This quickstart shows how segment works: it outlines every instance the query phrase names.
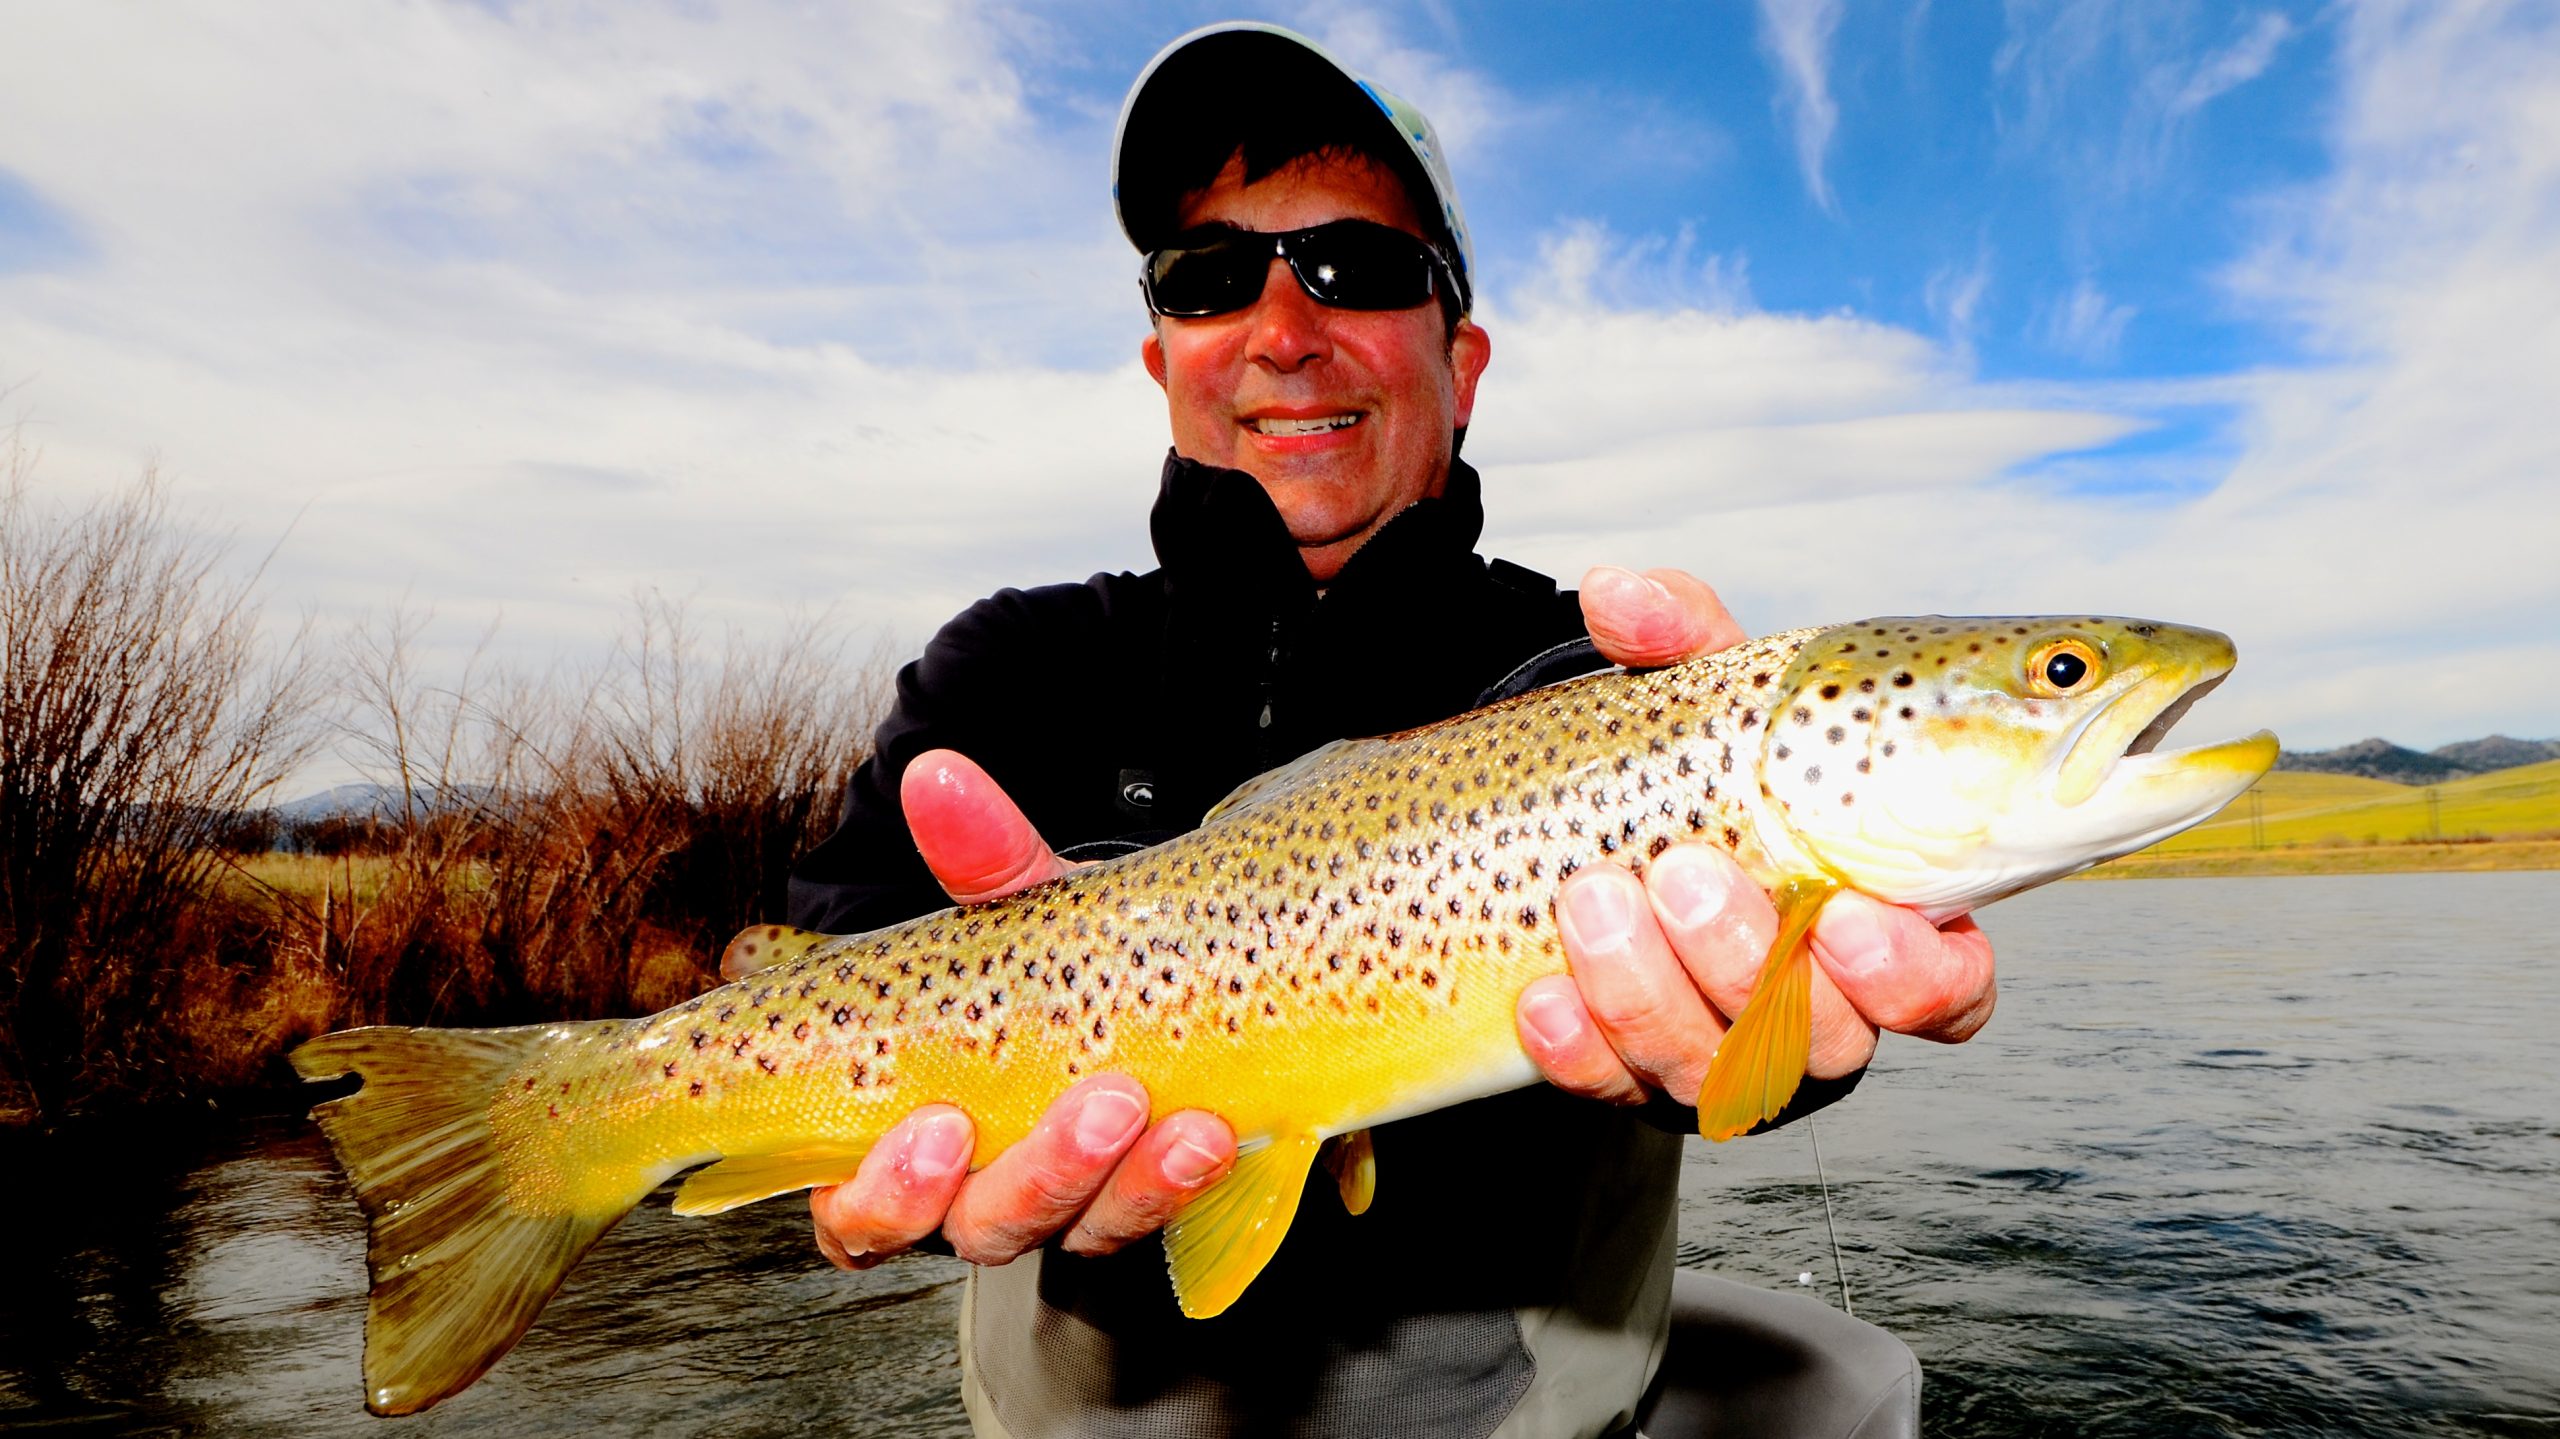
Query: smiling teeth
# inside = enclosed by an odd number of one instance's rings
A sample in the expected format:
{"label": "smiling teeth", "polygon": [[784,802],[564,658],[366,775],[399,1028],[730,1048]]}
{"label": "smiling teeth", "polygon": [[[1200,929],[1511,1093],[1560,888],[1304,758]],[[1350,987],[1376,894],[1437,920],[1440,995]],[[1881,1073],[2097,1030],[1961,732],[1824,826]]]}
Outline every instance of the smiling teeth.
{"label": "smiling teeth", "polygon": [[1347,428],[1359,422],[1362,417],[1358,412],[1310,419],[1257,418],[1249,422],[1257,433],[1273,436],[1292,436],[1312,434]]}

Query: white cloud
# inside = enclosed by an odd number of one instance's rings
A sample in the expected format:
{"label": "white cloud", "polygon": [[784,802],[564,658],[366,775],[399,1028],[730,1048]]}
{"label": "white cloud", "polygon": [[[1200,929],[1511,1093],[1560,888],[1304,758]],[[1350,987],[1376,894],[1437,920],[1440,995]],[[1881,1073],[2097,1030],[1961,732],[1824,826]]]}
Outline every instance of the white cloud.
{"label": "white cloud", "polygon": [[[833,601],[907,641],[992,587],[1150,564],[1141,520],[1165,440],[1159,396],[1136,366],[1132,269],[1100,193],[1109,105],[1038,97],[1018,34],[966,11],[754,10],[708,22],[689,5],[502,17],[460,7],[322,8],[248,27],[217,7],[156,10],[149,30],[106,8],[57,6],[0,55],[0,160],[90,238],[85,257],[0,276],[0,375],[63,490],[116,484],[156,453],[202,512],[259,542],[300,518],[270,575],[280,606],[340,615],[415,591],[462,646],[499,610],[520,647],[592,650],[636,584],[699,595],[705,620],[763,624],[794,601]],[[1496,356],[1469,444],[1493,492],[1491,548],[1570,579],[1597,560],[1696,568],[1759,627],[1897,610],[2104,609],[2224,625],[2250,656],[2204,729],[2268,722],[2306,744],[2383,732],[2412,743],[2560,728],[2550,476],[2560,471],[2546,376],[2560,372],[2560,79],[2550,25],[2522,7],[2365,5],[2345,15],[2332,176],[2276,203],[2264,243],[2228,280],[2234,297],[2307,336],[2320,364],[2144,385],[1985,383],[1963,342],[1989,283],[1989,255],[1931,288],[1936,338],[1854,315],[1761,312],[1742,259],[1669,237],[1559,224],[1531,274],[1486,297]],[[1310,26],[1429,106],[1450,141],[1499,164],[1505,99],[1480,77],[1347,10]],[[2092,452],[2208,406],[2233,415],[2226,469],[2128,499],[2082,483]],[[2112,345],[2131,310],[2087,282],[2051,312],[2055,336]]]}
{"label": "white cloud", "polygon": [[499,607],[528,645],[585,643],[634,583],[700,590],[736,610],[856,592],[866,615],[913,636],[1036,549],[1089,566],[1145,560],[1086,500],[1147,494],[1163,433],[1133,354],[1142,328],[1127,257],[1102,198],[1101,145],[1032,113],[999,24],[958,8],[615,7],[612,11],[328,6],[240,21],[223,6],[165,7],[147,21],[99,6],[33,11],[0,58],[0,165],[77,223],[89,253],[51,268],[0,276],[0,372],[56,487],[96,490],[161,457],[203,509],[258,537],[300,519],[272,574],[281,593],[337,613],[417,585],[467,638]]}
{"label": "white cloud", "polygon": [[[2042,155],[2067,194],[2080,191],[2108,206],[2143,203],[2170,173],[2199,112],[2216,99],[2262,76],[2300,30],[2280,11],[2262,10],[2233,19],[2225,8],[2180,2],[2126,5],[2118,0],[2004,0],[2005,38],[1994,59],[1995,110],[2010,149]],[[2202,33],[2214,27],[2231,36],[2217,47]]]}
{"label": "white cloud", "polygon": [[1823,211],[1836,213],[1837,205],[1825,173],[1825,157],[1838,121],[1838,107],[1830,95],[1828,73],[1830,47],[1844,10],[1841,0],[1758,0],[1760,45],[1777,70],[1781,112],[1789,118],[1798,164],[1809,194]]}
{"label": "white cloud", "polygon": [[1571,308],[1695,310],[1727,315],[1753,309],[1746,257],[1700,252],[1694,228],[1685,226],[1672,237],[1646,236],[1622,240],[1596,221],[1575,221],[1540,239],[1539,260],[1544,273],[1534,278],[1552,298]]}
{"label": "white cloud", "polygon": [[1969,358],[1978,329],[1980,306],[1991,285],[1991,256],[1987,244],[1978,250],[1972,265],[1962,268],[1947,266],[1931,273],[1924,290],[1924,304],[1955,353]]}
{"label": "white cloud", "polygon": [[2101,361],[2113,358],[2121,343],[2124,332],[2136,313],[2134,306],[2115,303],[2091,280],[2083,276],[2068,293],[2046,304],[2037,328],[2044,341],[2054,349],[2086,361]]}
{"label": "white cloud", "polygon": [[[2328,746],[2376,732],[2424,746],[2495,730],[2539,736],[2560,732],[2560,654],[2547,620],[2560,610],[2560,520],[2549,487],[2560,466],[2550,376],[2560,373],[2560,22],[2529,6],[2370,3],[2348,12],[2330,174],[2274,204],[2265,240],[2228,278],[2238,300],[2297,327],[2315,353],[2310,363],[2167,383],[1984,385],[1920,336],[1848,317],[1530,311],[1505,322],[1473,445],[1500,497],[1495,537],[1522,558],[1568,576],[1596,561],[1687,564],[1717,583],[1754,627],[1915,608],[2008,611],[2088,608],[2218,625],[2239,637],[2247,662],[2197,722],[2200,732],[2270,724],[2299,746]],[[2077,480],[2140,471],[2140,456],[2088,466],[2069,452],[2140,434],[2139,417],[2227,413],[2229,457],[2191,483],[2115,495]],[[2051,315],[2056,337],[2111,343],[2129,310],[2086,283]],[[1516,431],[1524,404],[1546,418]]]}
{"label": "white cloud", "polygon": [[2258,13],[2247,32],[2226,47],[2204,57],[2170,89],[2165,109],[2170,116],[2183,116],[2262,74],[2272,61],[2277,50],[2296,32],[2292,22],[2280,12],[2269,11]]}

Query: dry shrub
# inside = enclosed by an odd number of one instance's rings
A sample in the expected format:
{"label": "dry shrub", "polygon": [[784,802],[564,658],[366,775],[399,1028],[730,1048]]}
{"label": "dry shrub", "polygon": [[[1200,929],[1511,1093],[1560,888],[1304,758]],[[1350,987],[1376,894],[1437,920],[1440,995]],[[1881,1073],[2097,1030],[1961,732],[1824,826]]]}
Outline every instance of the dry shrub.
{"label": "dry shrub", "polygon": [[105,1096],[152,1096],[180,1086],[164,1028],[185,974],[198,963],[224,963],[249,931],[216,892],[226,844],[238,838],[238,819],[302,758],[310,677],[298,643],[262,643],[255,575],[224,576],[225,544],[188,533],[170,514],[166,484],[149,472],[124,494],[75,510],[37,502],[31,458],[12,438],[0,458],[0,1092],[17,1091],[42,1115],[61,1117]]}
{"label": "dry shrub", "polygon": [[391,799],[379,826],[391,872],[369,902],[347,885],[318,941],[344,976],[350,1022],[510,1022],[644,1012],[679,1000],[711,981],[719,946],[737,930],[780,914],[790,863],[829,826],[843,781],[860,757],[885,688],[879,663],[850,663],[841,629],[827,616],[800,620],[770,644],[731,634],[709,655],[679,603],[644,594],[623,639],[603,665],[575,675],[525,678],[471,660],[456,685],[427,685],[413,662],[423,616],[399,614],[359,629],[346,650],[349,755]]}
{"label": "dry shrub", "polygon": [[[769,644],[732,634],[706,645],[678,603],[646,594],[608,659],[582,672],[527,676],[488,663],[486,642],[455,675],[432,680],[417,663],[424,615],[399,613],[355,628],[325,679],[310,663],[307,631],[273,647],[261,641],[255,574],[225,578],[223,544],[189,534],[170,517],[165,486],[149,474],[125,495],[70,512],[37,504],[24,452],[0,449],[0,1121],[64,1116],[108,1099],[149,1099],[281,1079],[283,1050],[332,1024],[474,1024],[601,1016],[665,1007],[708,984],[730,934],[780,915],[790,863],[824,832],[888,691],[883,663],[854,661],[832,616],[800,619]],[[338,691],[337,747],[386,797],[377,811],[332,826],[327,858],[241,858],[279,833],[264,797],[310,753],[315,691]]]}

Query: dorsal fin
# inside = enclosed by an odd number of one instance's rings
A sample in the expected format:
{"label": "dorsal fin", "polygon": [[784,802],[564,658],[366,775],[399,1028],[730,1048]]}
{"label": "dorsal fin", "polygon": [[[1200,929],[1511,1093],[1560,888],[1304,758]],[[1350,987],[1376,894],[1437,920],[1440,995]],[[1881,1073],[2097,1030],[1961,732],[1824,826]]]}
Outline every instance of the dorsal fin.
{"label": "dorsal fin", "polygon": [[1292,787],[1315,772],[1339,760],[1351,758],[1385,742],[1377,738],[1335,740],[1297,758],[1246,780],[1206,812],[1203,822],[1215,819],[1270,795]]}

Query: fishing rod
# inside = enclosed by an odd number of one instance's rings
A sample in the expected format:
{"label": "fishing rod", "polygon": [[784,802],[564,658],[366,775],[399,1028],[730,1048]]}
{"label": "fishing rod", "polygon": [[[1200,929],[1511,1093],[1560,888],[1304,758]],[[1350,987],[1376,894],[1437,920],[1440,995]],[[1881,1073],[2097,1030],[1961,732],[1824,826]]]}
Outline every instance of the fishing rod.
{"label": "fishing rod", "polygon": [[1813,1117],[1808,1114],[1803,1121],[1812,1145],[1818,1185],[1822,1199],[1827,1231],[1835,1263],[1835,1272],[1842,1296],[1844,1311],[1852,1318],[1856,1317],[1845,1274],[1845,1265],[1837,1236],[1832,1203]]}

